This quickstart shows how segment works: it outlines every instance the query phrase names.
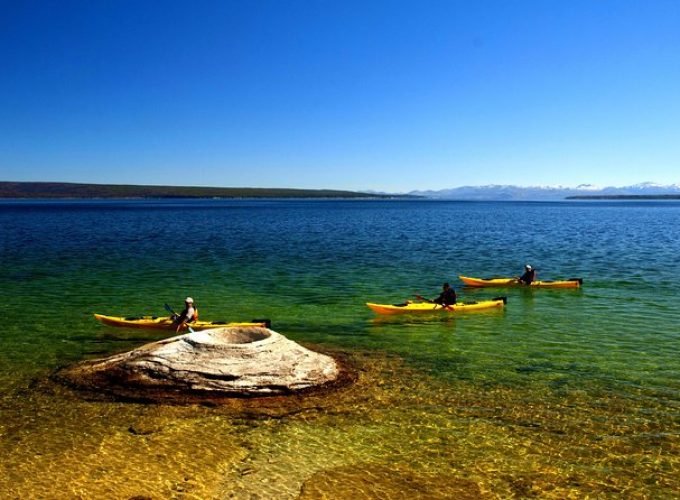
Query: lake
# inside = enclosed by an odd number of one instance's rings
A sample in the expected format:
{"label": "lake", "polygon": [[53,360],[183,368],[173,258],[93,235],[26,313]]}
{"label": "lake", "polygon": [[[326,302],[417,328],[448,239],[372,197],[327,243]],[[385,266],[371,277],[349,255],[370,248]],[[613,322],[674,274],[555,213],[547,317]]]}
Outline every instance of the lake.
{"label": "lake", "polygon": [[[415,200],[126,200],[122,201],[0,201],[0,285],[4,317],[0,346],[0,494],[13,498],[345,498],[674,497],[680,490],[680,317],[677,286],[680,268],[680,202],[457,202]],[[50,377],[59,367],[125,350],[162,338],[164,333],[103,327],[92,318],[94,312],[121,316],[164,315],[164,302],[180,309],[187,294],[195,299],[202,319],[240,321],[270,317],[275,330],[304,345],[350,355],[361,369],[357,383],[326,399],[302,398],[283,412],[273,401],[247,403],[245,408],[155,405],[94,399],[54,383]],[[418,294],[434,298],[446,280],[455,286],[460,301],[506,296],[505,309],[458,315],[379,318],[366,307],[364,302],[398,303]],[[584,278],[581,289],[467,289],[456,276],[517,276],[526,263],[537,267],[539,279]]]}

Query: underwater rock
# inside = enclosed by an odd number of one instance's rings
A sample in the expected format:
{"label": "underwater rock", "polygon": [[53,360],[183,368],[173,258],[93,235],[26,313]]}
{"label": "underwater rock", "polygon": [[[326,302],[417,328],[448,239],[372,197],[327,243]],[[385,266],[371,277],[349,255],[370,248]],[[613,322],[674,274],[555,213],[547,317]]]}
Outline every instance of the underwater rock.
{"label": "underwater rock", "polygon": [[330,384],[337,379],[340,371],[338,365],[332,357],[309,350],[270,329],[259,327],[237,327],[206,330],[184,334],[145,345],[137,349],[102,359],[83,362],[59,372],[59,378],[77,387],[98,390],[133,399],[170,399],[181,400],[189,396],[202,398],[271,396],[289,394]]}

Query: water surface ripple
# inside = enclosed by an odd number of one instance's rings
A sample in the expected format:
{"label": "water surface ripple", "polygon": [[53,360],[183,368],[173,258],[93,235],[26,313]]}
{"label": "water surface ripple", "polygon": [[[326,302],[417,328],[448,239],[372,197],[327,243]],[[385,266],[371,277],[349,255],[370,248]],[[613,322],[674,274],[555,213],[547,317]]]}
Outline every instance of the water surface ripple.
{"label": "water surface ripple", "polygon": [[[148,496],[301,498],[338,497],[411,498],[426,490],[428,498],[565,497],[605,496],[670,497],[680,492],[680,338],[677,281],[680,269],[680,202],[506,203],[413,201],[165,200],[80,202],[0,202],[0,287],[5,308],[0,350],[0,453],[3,457],[0,491],[5,497]],[[161,337],[160,333],[114,329],[94,323],[93,311],[118,315],[164,314],[164,302],[180,307],[184,296],[193,295],[205,320],[273,319],[275,329],[294,340],[365,356],[365,376],[333,405],[283,418],[241,419],[217,409],[157,407],[83,400],[42,382],[59,366],[128,349]],[[456,316],[379,318],[364,306],[365,301],[396,303],[418,294],[434,296],[444,281],[451,281],[464,301],[508,295],[506,309]],[[583,277],[585,286],[580,290],[470,289],[460,286],[457,274],[485,277],[519,274],[524,263],[533,263],[542,279]]]}

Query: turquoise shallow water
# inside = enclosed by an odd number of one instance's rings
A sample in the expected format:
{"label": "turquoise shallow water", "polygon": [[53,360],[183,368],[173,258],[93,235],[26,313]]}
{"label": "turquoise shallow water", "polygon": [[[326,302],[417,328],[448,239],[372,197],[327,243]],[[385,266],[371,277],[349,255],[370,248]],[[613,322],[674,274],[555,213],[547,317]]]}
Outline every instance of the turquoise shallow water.
{"label": "turquoise shallow water", "polygon": [[[0,447],[15,458],[7,467],[17,485],[36,462],[26,451],[40,435],[41,457],[65,446],[80,457],[78,426],[65,408],[76,408],[91,421],[94,448],[115,436],[121,423],[104,423],[113,407],[103,403],[80,403],[35,386],[59,366],[119,351],[159,338],[159,333],[116,329],[96,324],[92,312],[120,315],[163,314],[165,301],[179,308],[186,294],[195,298],[203,320],[236,320],[269,317],[278,331],[295,340],[341,350],[401,360],[393,381],[382,380],[382,393],[343,412],[341,424],[324,414],[309,422],[292,422],[277,430],[280,460],[296,478],[313,482],[302,492],[339,492],[349,482],[370,497],[364,477],[349,471],[337,449],[354,442],[363,461],[371,459],[377,481],[394,481],[385,471],[401,463],[401,478],[419,472],[414,481],[426,489],[442,487],[434,470],[448,470],[468,476],[477,456],[495,457],[494,442],[513,441],[507,428],[533,429],[527,447],[544,479],[527,480],[529,472],[507,462],[491,480],[493,468],[462,489],[473,494],[527,496],[538,483],[541,494],[607,494],[608,489],[564,479],[582,467],[601,479],[634,469],[633,476],[611,486],[611,493],[667,494],[677,487],[678,447],[680,384],[680,337],[677,280],[680,275],[680,204],[671,202],[503,203],[400,201],[164,200],[105,202],[3,202],[0,206],[0,254],[4,266],[0,282],[5,319],[0,340],[0,386],[4,426]],[[451,281],[464,301],[507,295],[506,310],[447,317],[378,318],[363,305],[367,301],[397,303],[416,294],[435,296],[443,281]],[[580,290],[470,289],[461,287],[457,274],[485,277],[519,274],[526,262],[536,266],[541,279],[583,277],[585,286]],[[252,478],[269,470],[263,457],[274,432],[264,424],[248,427]],[[625,441],[625,456],[657,457],[654,465],[617,464],[594,458],[600,448],[617,457],[617,439]],[[532,411],[548,422],[565,415],[569,423],[558,434],[546,431],[546,424],[523,428],[527,414],[513,422],[514,411]],[[328,464],[308,459],[306,468],[291,458],[310,451],[296,448],[300,435],[316,436],[315,452],[330,456]],[[546,472],[550,436],[559,436],[571,457],[555,471]],[[225,465],[200,480],[202,487],[220,496],[229,490],[223,481],[235,468]],[[204,427],[216,416],[175,409],[161,417],[174,425],[197,417]],[[441,462],[452,451],[451,435],[470,440],[459,463]],[[493,405],[494,400],[504,424],[481,414],[460,413],[462,407]],[[63,485],[95,488],[80,469],[63,473]],[[51,407],[62,409],[51,417],[53,431],[34,422],[35,414]],[[397,450],[411,439],[429,442],[410,458]],[[131,405],[119,411],[135,419],[151,410]],[[345,429],[335,441],[325,434],[328,425]],[[366,430],[366,412],[385,405]],[[410,394],[403,403],[385,403],[406,389]],[[67,446],[54,426],[71,428]],[[164,495],[162,487],[150,485],[140,491]],[[14,494],[34,491],[6,484],[2,485]],[[243,457],[236,452],[226,463],[242,464]],[[577,428],[594,430],[578,437]],[[200,438],[191,445],[203,450]],[[552,491],[544,484],[562,484]]]}

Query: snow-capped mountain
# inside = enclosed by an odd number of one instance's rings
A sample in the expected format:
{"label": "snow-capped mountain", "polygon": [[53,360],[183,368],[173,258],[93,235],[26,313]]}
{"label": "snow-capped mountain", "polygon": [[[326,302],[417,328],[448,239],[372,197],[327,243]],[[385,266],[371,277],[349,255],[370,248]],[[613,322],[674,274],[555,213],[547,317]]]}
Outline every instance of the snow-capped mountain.
{"label": "snow-capped mountain", "polygon": [[528,186],[502,185],[464,186],[450,189],[419,191],[413,191],[407,194],[436,199],[479,200],[534,200],[538,201],[561,200],[570,196],[579,196],[586,195],[591,196],[604,195],[608,196],[623,195],[680,195],[680,184],[663,185],[651,182],[643,183],[621,187],[601,187],[588,184],[582,184],[575,187],[555,186]]}

